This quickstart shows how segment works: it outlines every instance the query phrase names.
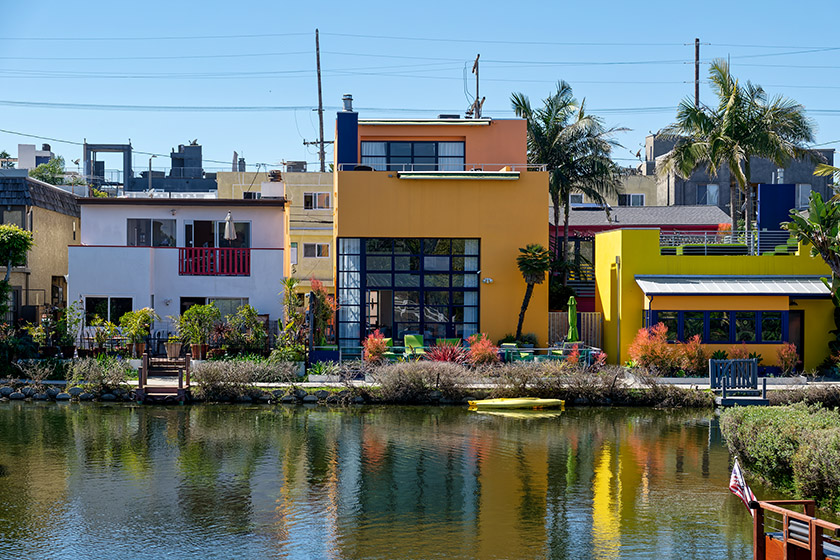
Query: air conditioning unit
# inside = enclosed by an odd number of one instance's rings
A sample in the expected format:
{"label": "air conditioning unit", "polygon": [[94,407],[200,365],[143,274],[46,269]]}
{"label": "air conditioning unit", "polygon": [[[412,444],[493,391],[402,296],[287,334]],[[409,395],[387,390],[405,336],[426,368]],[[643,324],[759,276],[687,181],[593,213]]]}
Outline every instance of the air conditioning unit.
{"label": "air conditioning unit", "polygon": [[286,172],[306,172],[306,161],[287,161],[286,164]]}

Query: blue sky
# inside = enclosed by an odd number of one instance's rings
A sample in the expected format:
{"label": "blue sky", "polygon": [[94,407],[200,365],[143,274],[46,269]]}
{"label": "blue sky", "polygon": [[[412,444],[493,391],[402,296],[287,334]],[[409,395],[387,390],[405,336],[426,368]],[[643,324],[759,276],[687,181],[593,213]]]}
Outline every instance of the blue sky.
{"label": "blue sky", "polygon": [[[153,0],[142,3],[44,0],[6,5],[0,26],[0,129],[76,142],[132,143],[136,151],[166,154],[179,144],[198,138],[204,149],[207,170],[229,169],[233,150],[245,156],[251,170],[257,162],[274,168],[283,160],[307,160],[316,169],[317,151],[301,142],[318,138],[314,29],[320,27],[326,136],[332,140],[335,112],[344,93],[352,93],[361,117],[428,116],[465,111],[475,84],[469,69],[477,53],[481,54],[481,95],[486,97],[484,116],[511,117],[510,92],[523,91],[536,103],[550,92],[559,78],[568,81],[592,113],[602,116],[608,125],[631,128],[620,136],[616,159],[629,166],[649,131],[655,131],[672,121],[678,101],[693,94],[694,37],[701,38],[701,79],[706,80],[709,59],[730,56],[734,76],[763,85],[770,95],[783,94],[803,104],[817,125],[817,144],[840,145],[840,106],[835,101],[840,90],[840,40],[836,39],[836,17],[787,2],[564,2],[363,2],[164,2]],[[109,105],[167,107],[280,107],[273,111],[112,110]],[[44,142],[0,131],[0,148],[16,154],[17,144]],[[82,156],[80,146],[52,141],[52,148],[69,162]],[[148,156],[135,154],[135,169],[148,166]],[[700,101],[711,101],[710,89],[703,83]],[[45,108],[41,103],[95,106]],[[116,156],[106,166],[118,168]]]}

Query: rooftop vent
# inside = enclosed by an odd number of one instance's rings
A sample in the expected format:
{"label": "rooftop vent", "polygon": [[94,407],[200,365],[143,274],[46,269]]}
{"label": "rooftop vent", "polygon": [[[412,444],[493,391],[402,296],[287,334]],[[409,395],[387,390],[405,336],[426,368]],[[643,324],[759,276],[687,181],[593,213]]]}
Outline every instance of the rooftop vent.
{"label": "rooftop vent", "polygon": [[342,98],[343,103],[345,112],[353,112],[353,110],[352,103],[353,99],[351,94],[344,94]]}

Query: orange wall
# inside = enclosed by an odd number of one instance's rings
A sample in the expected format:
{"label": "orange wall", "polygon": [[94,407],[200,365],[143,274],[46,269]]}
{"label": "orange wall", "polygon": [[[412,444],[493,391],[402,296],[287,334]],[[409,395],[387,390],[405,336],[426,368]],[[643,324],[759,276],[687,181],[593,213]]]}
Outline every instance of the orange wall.
{"label": "orange wall", "polygon": [[783,296],[668,296],[658,295],[656,296],[648,296],[648,304],[645,308],[654,310],[715,311],[721,310],[730,311],[787,311],[789,307],[789,296]]}
{"label": "orange wall", "polygon": [[[465,141],[465,161],[469,170],[471,164],[527,164],[527,136],[526,121],[522,119],[506,119],[504,120],[491,120],[488,125],[464,124],[436,124],[430,125],[408,124],[378,125],[364,124],[363,119],[359,124],[360,141],[428,140],[443,141]],[[357,154],[361,154],[360,143]]]}

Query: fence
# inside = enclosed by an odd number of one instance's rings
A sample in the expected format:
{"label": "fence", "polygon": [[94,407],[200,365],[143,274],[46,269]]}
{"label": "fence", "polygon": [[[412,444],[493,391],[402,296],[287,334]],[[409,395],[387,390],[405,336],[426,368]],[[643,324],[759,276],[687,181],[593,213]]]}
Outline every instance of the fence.
{"label": "fence", "polygon": [[[601,313],[597,312],[577,312],[578,322],[578,330],[581,340],[587,344],[598,348],[602,348],[602,318]],[[568,334],[568,312],[549,312],[549,345],[563,340]]]}

